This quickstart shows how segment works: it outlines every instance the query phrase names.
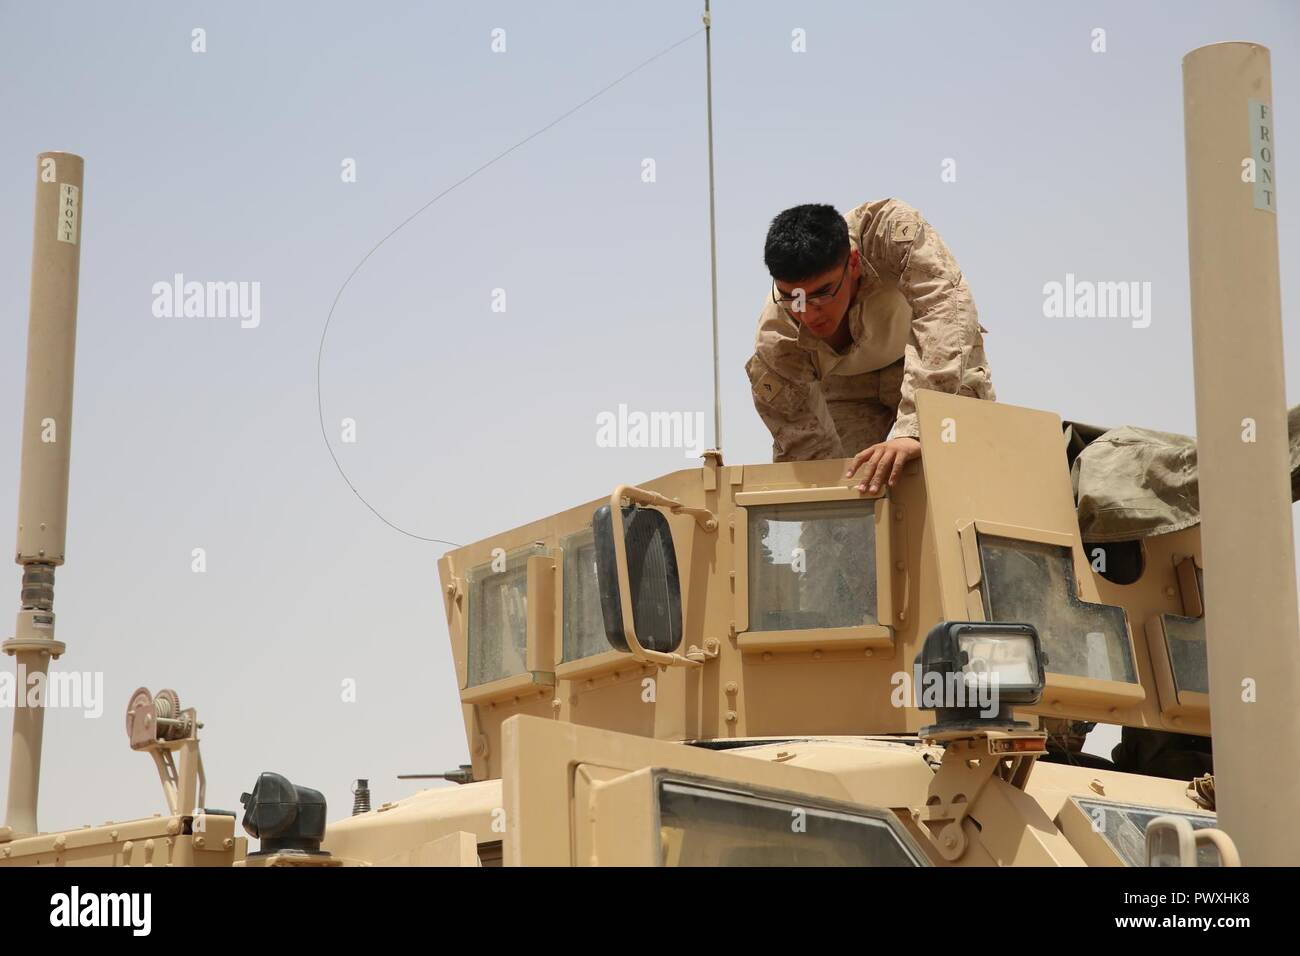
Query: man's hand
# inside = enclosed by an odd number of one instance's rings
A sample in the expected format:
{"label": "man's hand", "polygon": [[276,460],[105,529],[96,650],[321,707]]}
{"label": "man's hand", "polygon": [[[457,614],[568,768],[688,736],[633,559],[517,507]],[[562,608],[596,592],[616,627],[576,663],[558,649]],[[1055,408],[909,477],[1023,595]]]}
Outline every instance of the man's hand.
{"label": "man's hand", "polygon": [[915,438],[901,437],[876,444],[858,453],[852,460],[845,477],[850,477],[862,468],[861,483],[856,487],[859,492],[869,492],[873,495],[879,491],[882,481],[886,480],[889,486],[894,486],[906,463],[921,456],[921,444]]}

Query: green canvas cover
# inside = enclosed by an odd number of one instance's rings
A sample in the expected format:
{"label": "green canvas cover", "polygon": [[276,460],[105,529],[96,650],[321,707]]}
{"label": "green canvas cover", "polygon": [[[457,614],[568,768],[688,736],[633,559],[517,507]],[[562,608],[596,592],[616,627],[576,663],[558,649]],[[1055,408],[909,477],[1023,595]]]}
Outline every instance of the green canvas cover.
{"label": "green canvas cover", "polygon": [[[1129,426],[1107,429],[1080,423],[1064,422],[1065,440],[1082,537],[1085,542],[1109,543],[1136,539],[1182,530],[1199,522],[1197,454],[1194,437]],[[1300,500],[1300,404],[1288,412],[1289,458],[1292,501]]]}

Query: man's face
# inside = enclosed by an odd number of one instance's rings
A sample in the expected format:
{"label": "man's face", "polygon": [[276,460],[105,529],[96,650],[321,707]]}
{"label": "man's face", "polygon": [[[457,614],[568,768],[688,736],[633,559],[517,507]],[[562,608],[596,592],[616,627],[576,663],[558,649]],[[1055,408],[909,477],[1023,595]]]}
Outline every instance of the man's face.
{"label": "man's face", "polygon": [[774,281],[775,297],[786,313],[806,327],[811,334],[821,339],[828,339],[834,336],[847,314],[860,271],[858,250],[851,249],[845,262],[821,273],[797,282]]}

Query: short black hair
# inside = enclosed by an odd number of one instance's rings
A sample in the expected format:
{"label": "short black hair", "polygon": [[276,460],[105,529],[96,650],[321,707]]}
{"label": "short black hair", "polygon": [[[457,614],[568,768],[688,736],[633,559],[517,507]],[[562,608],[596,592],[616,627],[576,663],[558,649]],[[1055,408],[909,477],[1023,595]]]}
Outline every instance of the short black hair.
{"label": "short black hair", "polygon": [[848,228],[845,219],[833,206],[826,204],[804,204],[784,210],[773,219],[766,237],[764,258],[768,271],[774,279],[788,282],[808,279],[842,263],[849,250]]}

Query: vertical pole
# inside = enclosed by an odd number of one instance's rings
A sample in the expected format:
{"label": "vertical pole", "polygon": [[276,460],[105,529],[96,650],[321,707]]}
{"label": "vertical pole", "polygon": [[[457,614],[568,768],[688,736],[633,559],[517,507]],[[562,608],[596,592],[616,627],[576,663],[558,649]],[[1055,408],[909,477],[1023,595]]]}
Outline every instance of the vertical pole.
{"label": "vertical pole", "polygon": [[714,387],[714,421],[715,425],[714,450],[721,451],[721,421],[717,281],[717,273],[713,139],[712,89],[711,80],[711,16],[709,0],[705,0],[705,11],[703,17],[706,39],[706,89],[708,141],[709,200],[712,313],[712,332]]}
{"label": "vertical pole", "polygon": [[1300,636],[1292,532],[1279,275],[1270,61],[1268,49],[1245,41],[1196,48],[1183,60],[1192,322],[1210,698],[1218,821],[1237,845],[1244,865],[1300,864],[1300,832],[1293,824],[1300,801],[1300,762],[1292,758],[1300,734]]}
{"label": "vertical pole", "polygon": [[24,570],[15,637],[0,645],[0,649],[16,658],[17,674],[6,824],[13,835],[36,833],[45,701],[39,695],[29,701],[29,688],[44,687],[50,660],[61,655],[66,646],[54,638],[54,569],[64,562],[69,468],[77,301],[78,297],[84,162],[79,155],[48,151],[37,157],[36,197],[16,559]]}

